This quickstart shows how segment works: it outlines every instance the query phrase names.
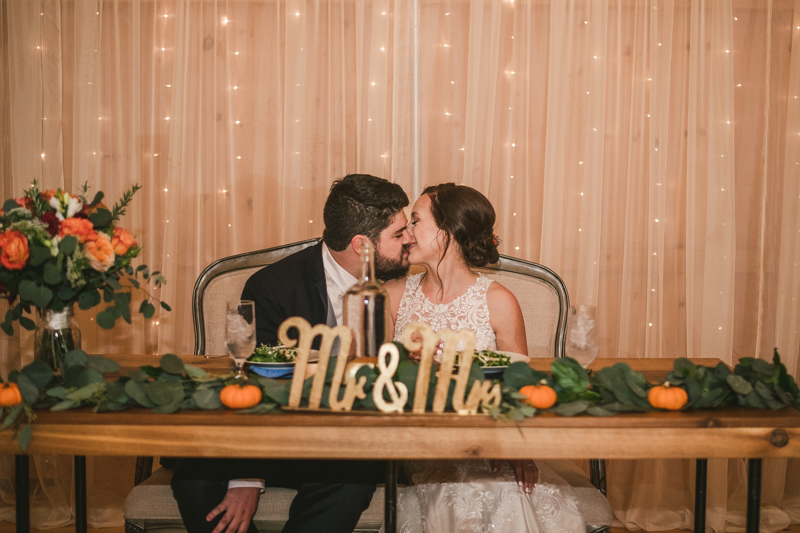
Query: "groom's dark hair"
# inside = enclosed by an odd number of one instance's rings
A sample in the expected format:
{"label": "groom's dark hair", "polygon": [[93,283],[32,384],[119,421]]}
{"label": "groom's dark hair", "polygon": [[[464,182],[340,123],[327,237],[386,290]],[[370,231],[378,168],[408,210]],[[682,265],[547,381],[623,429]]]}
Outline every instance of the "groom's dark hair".
{"label": "groom's dark hair", "polygon": [[324,207],[323,214],[324,223],[323,240],[330,249],[336,251],[345,250],[354,236],[363,235],[367,237],[374,243],[378,243],[381,232],[388,227],[394,216],[410,203],[407,196],[398,184],[367,174],[350,174],[342,178],[334,181]]}

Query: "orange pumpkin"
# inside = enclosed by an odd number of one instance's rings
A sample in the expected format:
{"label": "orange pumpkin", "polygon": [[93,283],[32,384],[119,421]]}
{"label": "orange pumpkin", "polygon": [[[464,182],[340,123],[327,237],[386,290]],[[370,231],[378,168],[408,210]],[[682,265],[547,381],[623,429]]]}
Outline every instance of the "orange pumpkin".
{"label": "orange pumpkin", "polygon": [[262,398],[262,393],[260,388],[251,384],[242,385],[234,384],[223,388],[220,393],[220,400],[223,405],[232,409],[240,409],[252,407],[258,404]]}
{"label": "orange pumpkin", "polygon": [[530,385],[522,387],[519,392],[527,398],[524,401],[538,409],[546,409],[553,406],[556,403],[557,397],[555,390],[547,385],[547,381],[543,379],[536,385]]}
{"label": "orange pumpkin", "polygon": [[23,399],[16,383],[3,383],[2,387],[0,387],[0,407],[12,407],[22,403]]}
{"label": "orange pumpkin", "polygon": [[652,387],[648,393],[648,400],[651,406],[661,409],[674,410],[679,410],[687,403],[688,396],[685,390],[679,387],[671,387],[669,382],[665,382],[663,385]]}

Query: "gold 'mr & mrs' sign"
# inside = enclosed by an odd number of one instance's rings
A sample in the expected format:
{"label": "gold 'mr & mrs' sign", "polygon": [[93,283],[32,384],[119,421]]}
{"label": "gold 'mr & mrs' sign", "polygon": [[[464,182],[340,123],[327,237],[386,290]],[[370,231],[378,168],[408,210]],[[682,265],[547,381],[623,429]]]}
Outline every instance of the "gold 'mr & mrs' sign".
{"label": "gold 'mr & mrs' sign", "polygon": [[[453,331],[445,328],[434,332],[427,324],[416,322],[408,325],[403,333],[403,345],[408,351],[421,353],[412,408],[412,413],[425,413],[431,372],[434,365],[434,353],[442,340],[444,345],[438,372],[432,413],[444,412],[451,380],[456,380],[452,402],[454,410],[459,414],[476,414],[480,408],[485,410],[492,406],[499,406],[501,399],[500,386],[489,381],[474,381],[468,395],[467,388],[474,352],[475,335],[471,330]],[[329,327],[321,324],[312,327],[303,317],[292,317],[282,323],[278,332],[279,341],[286,346],[297,348],[298,354],[291,386],[288,408],[300,408],[304,384],[312,342],[317,336],[321,337],[318,366],[314,375],[307,410],[319,410],[334,341],[338,337],[340,341],[339,356],[336,361],[328,398],[331,411],[351,411],[356,398],[365,399],[366,376],[356,379],[355,372],[348,372],[348,367],[358,363],[349,363],[347,358],[352,342],[352,331],[344,326]],[[399,351],[392,342],[381,346],[378,356],[379,373],[372,390],[373,401],[380,411],[402,413],[408,400],[408,390],[404,383],[392,381],[399,363]],[[298,339],[288,338],[288,330],[297,329]],[[460,358],[457,375],[453,373],[457,354]],[[463,340],[463,350],[459,355],[456,348]],[[342,384],[345,388],[344,395],[339,400]],[[384,390],[389,398],[388,402],[384,397]]]}

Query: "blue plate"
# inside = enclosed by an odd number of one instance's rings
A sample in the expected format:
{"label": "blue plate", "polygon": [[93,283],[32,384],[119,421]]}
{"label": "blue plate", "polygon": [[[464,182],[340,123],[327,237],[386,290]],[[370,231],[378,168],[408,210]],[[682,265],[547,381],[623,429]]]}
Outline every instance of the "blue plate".
{"label": "blue plate", "polygon": [[250,370],[259,375],[271,378],[289,378],[293,376],[295,364],[294,362],[286,363],[275,363],[253,362],[248,362]]}

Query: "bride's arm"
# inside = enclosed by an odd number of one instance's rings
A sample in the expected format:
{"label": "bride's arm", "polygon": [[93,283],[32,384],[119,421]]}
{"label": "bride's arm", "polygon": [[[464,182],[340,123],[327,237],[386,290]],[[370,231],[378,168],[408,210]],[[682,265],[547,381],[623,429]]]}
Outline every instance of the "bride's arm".
{"label": "bride's arm", "polygon": [[506,351],[528,355],[527,343],[523,315],[516,297],[507,289],[495,281],[489,287],[487,294],[490,318],[490,324],[495,332],[498,351]]}
{"label": "bride's arm", "polygon": [[406,278],[401,278],[388,281],[383,284],[383,288],[388,292],[390,302],[391,318],[390,331],[394,332],[394,325],[396,324],[399,307],[404,291]]}

